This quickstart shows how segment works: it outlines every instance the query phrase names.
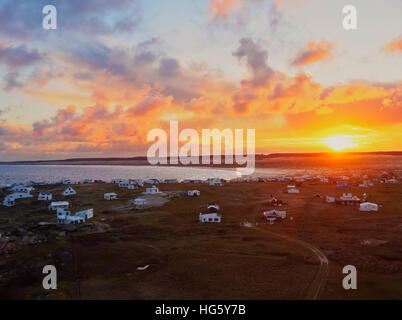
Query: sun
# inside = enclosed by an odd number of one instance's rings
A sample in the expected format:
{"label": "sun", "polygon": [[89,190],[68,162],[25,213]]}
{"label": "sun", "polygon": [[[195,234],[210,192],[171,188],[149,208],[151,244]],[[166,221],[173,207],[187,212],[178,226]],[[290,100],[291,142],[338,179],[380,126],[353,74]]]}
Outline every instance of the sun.
{"label": "sun", "polygon": [[338,135],[334,136],[331,136],[323,139],[323,143],[324,143],[334,150],[336,151],[340,151],[349,148],[354,147],[357,145],[354,140],[355,139],[351,136],[343,135]]}

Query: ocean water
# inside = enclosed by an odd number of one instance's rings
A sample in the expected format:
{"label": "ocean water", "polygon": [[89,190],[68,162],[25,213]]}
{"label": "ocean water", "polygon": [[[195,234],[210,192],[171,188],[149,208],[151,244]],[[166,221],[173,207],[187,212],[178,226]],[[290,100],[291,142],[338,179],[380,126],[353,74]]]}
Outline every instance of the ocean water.
{"label": "ocean water", "polygon": [[116,178],[127,179],[147,179],[151,178],[164,179],[176,179],[180,180],[189,179],[199,179],[218,178],[229,179],[237,177],[236,170],[209,168],[181,167],[134,166],[114,166],[92,165],[0,165],[0,184],[23,183],[31,180],[37,182],[57,180],[64,178],[69,178],[74,180],[89,179],[96,179],[109,181]]}

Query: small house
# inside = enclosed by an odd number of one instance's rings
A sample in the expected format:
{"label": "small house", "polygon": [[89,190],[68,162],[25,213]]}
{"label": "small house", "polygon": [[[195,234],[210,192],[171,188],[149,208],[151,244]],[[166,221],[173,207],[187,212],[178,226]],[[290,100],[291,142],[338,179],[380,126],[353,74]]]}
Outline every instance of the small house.
{"label": "small house", "polygon": [[26,193],[30,193],[30,192],[35,189],[32,187],[24,186],[20,185],[16,185],[14,186],[9,190],[13,191]]}
{"label": "small house", "polygon": [[300,193],[299,189],[298,189],[293,185],[288,185],[287,188],[287,193],[292,194],[296,194]]}
{"label": "small house", "polygon": [[279,200],[275,197],[271,196],[271,199],[269,201],[269,205],[274,206],[281,206],[283,205],[283,201],[281,200]]}
{"label": "small house", "polygon": [[67,209],[69,206],[69,202],[67,201],[59,201],[55,202],[51,202],[51,203],[48,208],[50,209],[48,210],[57,210],[59,208]]}
{"label": "small house", "polygon": [[38,199],[40,201],[48,201],[52,200],[52,195],[51,193],[46,191],[41,191],[43,192],[39,192]]}
{"label": "small house", "polygon": [[159,189],[154,185],[152,187],[148,188],[147,187],[145,192],[142,193],[145,194],[156,194],[160,193]]}
{"label": "small house", "polygon": [[335,203],[335,197],[330,196],[326,196],[326,202],[329,203]]}
{"label": "small house", "polygon": [[70,186],[68,186],[62,193],[63,196],[68,196],[75,195],[76,193],[76,191]]}
{"label": "small house", "polygon": [[33,196],[29,193],[23,192],[16,192],[12,194],[13,198],[16,199],[29,198]]}
{"label": "small house", "polygon": [[131,180],[123,180],[119,182],[119,187],[122,188],[127,188],[133,183],[129,181]]}
{"label": "small house", "polygon": [[8,195],[4,198],[3,203],[3,205],[7,207],[10,207],[15,206],[15,199],[12,195]]}
{"label": "small house", "polygon": [[188,190],[187,193],[188,196],[200,196],[200,191],[198,190]]}
{"label": "small house", "polygon": [[111,193],[105,193],[104,195],[104,199],[107,200],[116,200],[117,198],[117,194],[113,192]]}
{"label": "small house", "polygon": [[336,199],[336,203],[344,205],[355,205],[360,203],[362,201],[356,196],[354,196],[350,193],[343,193],[343,195],[338,199]]}
{"label": "small house", "polygon": [[363,202],[365,203],[361,203],[359,209],[361,211],[376,211],[377,213],[378,209],[378,205],[377,204],[368,202]]}
{"label": "small house", "polygon": [[146,205],[147,202],[146,199],[141,198],[137,198],[133,200],[133,203],[138,206]]}
{"label": "small house", "polygon": [[57,219],[59,224],[78,224],[85,223],[86,220],[92,218],[93,216],[93,209],[89,209],[74,213],[76,215],[72,215],[70,211],[68,211],[63,208],[58,208],[57,211]]}
{"label": "small house", "polygon": [[205,213],[200,213],[199,216],[199,221],[203,223],[207,222],[210,223],[220,223],[221,221],[221,214],[218,214],[219,209],[219,205],[215,204],[214,204],[207,206],[207,212]]}
{"label": "small house", "polygon": [[286,211],[281,211],[273,209],[274,210],[271,210],[263,212],[263,216],[266,218],[274,218],[272,217],[284,219],[286,218]]}

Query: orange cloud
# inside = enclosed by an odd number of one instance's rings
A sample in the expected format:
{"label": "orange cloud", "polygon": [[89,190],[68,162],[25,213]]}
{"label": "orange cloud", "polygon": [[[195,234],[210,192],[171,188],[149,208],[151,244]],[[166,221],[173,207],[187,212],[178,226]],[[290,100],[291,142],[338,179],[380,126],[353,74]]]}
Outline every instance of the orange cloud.
{"label": "orange cloud", "polygon": [[389,42],[382,50],[387,51],[393,52],[398,51],[402,51],[402,37],[398,38],[400,39],[395,39]]}
{"label": "orange cloud", "polygon": [[210,0],[209,5],[209,11],[211,14],[213,18],[221,17],[225,17],[227,16],[237,9],[241,8],[243,5],[243,0]]}
{"label": "orange cloud", "polygon": [[305,49],[301,50],[297,55],[296,59],[292,62],[292,66],[302,66],[314,63],[326,59],[330,59],[332,56],[332,44],[323,40],[318,42],[308,42]]}

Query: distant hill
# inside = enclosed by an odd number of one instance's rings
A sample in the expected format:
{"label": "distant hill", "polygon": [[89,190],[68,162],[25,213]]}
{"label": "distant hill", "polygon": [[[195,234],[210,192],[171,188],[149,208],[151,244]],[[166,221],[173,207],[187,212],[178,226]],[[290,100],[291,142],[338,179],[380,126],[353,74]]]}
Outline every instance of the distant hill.
{"label": "distant hill", "polygon": [[[119,157],[97,158],[74,158],[58,160],[44,160],[22,161],[4,161],[0,162],[0,165],[109,165],[148,165],[147,156],[137,156],[135,157]],[[344,152],[340,153],[336,152],[318,153],[283,153],[261,154],[256,154],[255,158],[257,162],[271,159],[280,158],[329,158],[335,156],[342,155],[342,157],[355,156],[402,156],[402,151],[379,151],[377,152]],[[222,156],[222,166],[225,166],[224,161],[224,156]],[[211,164],[212,162],[212,155],[211,157]],[[200,158],[200,164],[201,162],[201,156]]]}

